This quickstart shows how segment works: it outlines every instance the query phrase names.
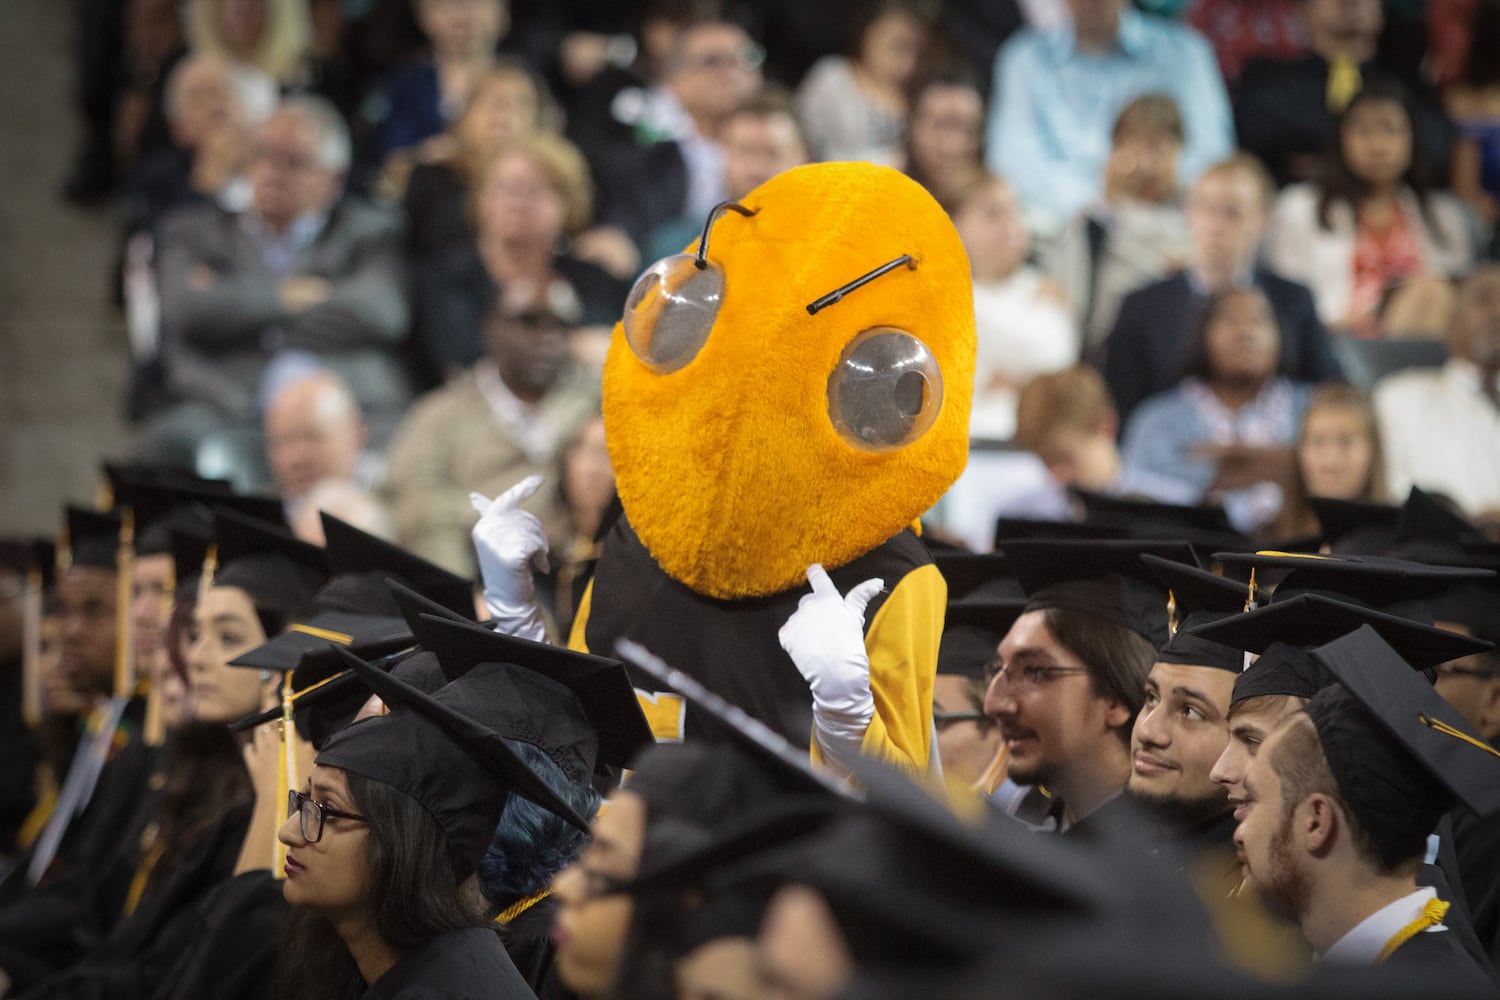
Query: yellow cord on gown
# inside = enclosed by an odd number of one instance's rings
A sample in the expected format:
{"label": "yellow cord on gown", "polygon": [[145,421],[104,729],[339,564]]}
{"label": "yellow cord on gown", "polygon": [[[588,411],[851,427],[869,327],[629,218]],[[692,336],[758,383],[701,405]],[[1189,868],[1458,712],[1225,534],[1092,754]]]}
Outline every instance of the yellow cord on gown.
{"label": "yellow cord on gown", "polygon": [[1396,950],[1416,935],[1434,926],[1440,925],[1450,906],[1448,902],[1433,897],[1425,903],[1421,915],[1397,932],[1384,946],[1376,959],[1376,965],[1384,963]]}

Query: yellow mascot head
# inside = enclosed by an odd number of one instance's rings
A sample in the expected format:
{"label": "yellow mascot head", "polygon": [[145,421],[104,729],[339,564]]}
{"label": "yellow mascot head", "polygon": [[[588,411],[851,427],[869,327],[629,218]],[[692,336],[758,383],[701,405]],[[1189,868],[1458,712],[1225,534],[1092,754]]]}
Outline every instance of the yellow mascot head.
{"label": "yellow mascot head", "polygon": [[767,596],[800,584],[810,562],[838,567],[869,551],[907,526],[940,498],[965,467],[975,352],[975,325],[969,263],[953,224],[926,190],[894,169],[861,163],[825,163],[796,168],[766,182],[739,203],[720,210],[690,252],[658,261],[638,279],[612,341],[604,372],[603,407],[608,443],[624,508],[634,529],[664,571],[700,594],[722,599]]}

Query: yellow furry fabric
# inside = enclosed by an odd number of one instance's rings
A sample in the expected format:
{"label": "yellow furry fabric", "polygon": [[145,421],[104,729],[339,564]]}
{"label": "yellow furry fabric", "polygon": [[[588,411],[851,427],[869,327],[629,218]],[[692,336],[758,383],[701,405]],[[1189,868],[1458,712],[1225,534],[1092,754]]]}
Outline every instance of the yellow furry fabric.
{"label": "yellow furry fabric", "polygon": [[[862,163],[824,163],[789,170],[756,189],[742,202],[757,213],[749,218],[726,212],[713,229],[707,257],[724,269],[726,289],[714,327],[698,356],[675,373],[656,374],[636,357],[617,325],[605,369],[603,405],[609,447],[624,508],[647,549],[668,574],[700,593],[724,600],[769,595],[803,583],[807,565],[843,566],[898,532],[937,501],[964,469],[975,352],[975,325],[968,259],[948,217],[924,189],[895,170]],[[936,422],[922,437],[894,451],[858,450],[840,438],[829,415],[828,380],[845,348],[860,332],[891,326],[915,335],[930,349],[941,370],[944,394]],[[806,305],[902,254],[911,254],[917,265],[882,276],[812,316]]]}

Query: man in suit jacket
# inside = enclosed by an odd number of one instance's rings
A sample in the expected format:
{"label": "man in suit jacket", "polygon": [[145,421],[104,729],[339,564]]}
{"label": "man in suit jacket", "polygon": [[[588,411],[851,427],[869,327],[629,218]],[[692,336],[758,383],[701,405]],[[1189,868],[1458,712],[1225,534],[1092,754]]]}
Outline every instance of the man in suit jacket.
{"label": "man in suit jacket", "polygon": [[1252,283],[1266,295],[1275,315],[1281,338],[1281,374],[1296,380],[1315,382],[1343,376],[1308,289],[1254,264],[1268,216],[1272,190],[1266,171],[1255,159],[1241,153],[1208,169],[1191,191],[1187,208],[1193,251],[1187,268],[1125,297],[1105,346],[1104,374],[1124,426],[1132,409],[1153,394],[1169,389],[1179,381],[1201,309],[1213,293]]}
{"label": "man in suit jacket", "polygon": [[384,444],[409,399],[408,381],[397,352],[408,326],[398,226],[382,212],[341,196],[349,158],[349,135],[336,109],[320,98],[288,98],[263,125],[249,175],[253,192],[249,209],[237,213],[210,203],[189,207],[164,222],[158,254],[163,359],[169,384],[180,405],[153,431],[179,435],[189,429],[184,412],[215,428],[237,432],[256,431],[266,403],[281,385],[316,368],[332,370],[350,385],[368,419],[373,443]]}

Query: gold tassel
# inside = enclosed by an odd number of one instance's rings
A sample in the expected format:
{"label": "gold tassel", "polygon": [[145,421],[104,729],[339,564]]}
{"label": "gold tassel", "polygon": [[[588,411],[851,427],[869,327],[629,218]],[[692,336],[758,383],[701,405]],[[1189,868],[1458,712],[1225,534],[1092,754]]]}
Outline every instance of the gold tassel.
{"label": "gold tassel", "polygon": [[1175,637],[1179,627],[1179,621],[1177,615],[1177,604],[1175,598],[1175,594],[1170,588],[1167,605],[1167,612],[1169,633],[1169,637]]}
{"label": "gold tassel", "polygon": [[133,596],[134,524],[132,512],[127,508],[122,514],[117,555],[116,636],[114,686],[114,696],[119,699],[127,699],[134,695],[136,688],[134,656],[132,601]]}
{"label": "gold tassel", "polygon": [[[294,697],[291,672],[283,674],[281,697],[282,717],[279,729],[283,762],[278,774],[278,803],[287,803],[290,789],[297,783],[296,766],[296,732],[294,718]],[[274,842],[272,871],[277,879],[285,879],[285,847],[278,838]]]}
{"label": "gold tassel", "polygon": [[1243,611],[1248,612],[1254,610],[1258,607],[1257,597],[1258,591],[1255,568],[1252,566],[1247,588],[1247,597]]}
{"label": "gold tassel", "polygon": [[[144,738],[147,746],[158,747],[165,743],[165,720],[160,685],[154,675],[149,688],[144,727]],[[163,622],[169,622],[174,608],[176,587],[175,564],[169,561],[166,568],[162,599],[163,605],[161,612]],[[165,649],[158,654],[164,657],[169,656]]]}
{"label": "gold tassel", "polygon": [[1440,720],[1435,719],[1425,714],[1418,714],[1419,721],[1440,733],[1460,740],[1496,757],[1500,757],[1500,751],[1485,743]]}

